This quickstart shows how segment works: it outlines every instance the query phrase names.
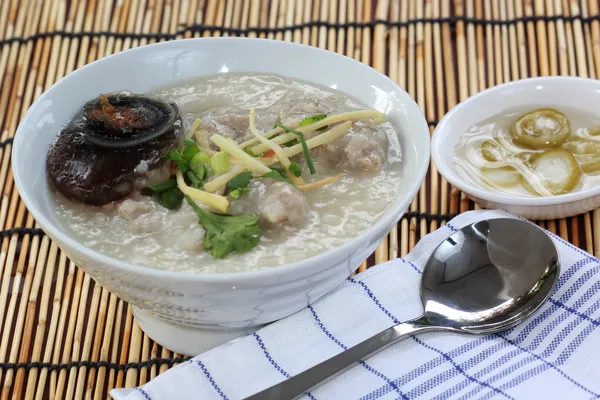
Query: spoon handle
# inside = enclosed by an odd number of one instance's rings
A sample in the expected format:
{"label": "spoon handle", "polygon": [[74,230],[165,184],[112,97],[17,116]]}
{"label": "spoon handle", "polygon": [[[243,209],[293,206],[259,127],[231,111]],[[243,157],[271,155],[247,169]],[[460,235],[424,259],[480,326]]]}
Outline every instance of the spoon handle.
{"label": "spoon handle", "polygon": [[393,326],[383,331],[296,375],[273,386],[246,398],[248,400],[292,399],[308,391],[315,386],[333,377],[351,367],[357,362],[379,351],[398,340],[411,334],[437,328],[430,325],[426,319],[419,317],[419,318]]}

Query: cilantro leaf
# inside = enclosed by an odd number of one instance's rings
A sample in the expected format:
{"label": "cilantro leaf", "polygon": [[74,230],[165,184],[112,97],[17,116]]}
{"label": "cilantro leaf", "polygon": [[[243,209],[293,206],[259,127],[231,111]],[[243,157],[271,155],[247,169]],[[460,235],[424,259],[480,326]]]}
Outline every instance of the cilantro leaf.
{"label": "cilantro leaf", "polygon": [[179,189],[175,187],[161,193],[160,192],[159,202],[162,206],[168,209],[173,210],[179,209],[182,203],[183,199],[183,194],[179,190]]}
{"label": "cilantro leaf", "polygon": [[277,168],[272,168],[272,171],[262,175],[263,176],[261,177],[274,179],[279,181],[291,183],[285,172],[285,170]]}
{"label": "cilantro leaf", "polygon": [[197,145],[194,141],[189,139],[184,139],[184,146],[182,150],[178,149],[174,149],[167,152],[164,157],[168,160],[177,162],[178,169],[185,173],[190,169],[190,164],[192,160],[196,154],[200,153],[200,150]]}
{"label": "cilantro leaf", "polygon": [[249,191],[249,184],[252,178],[252,174],[248,171],[244,171],[239,174],[228,182],[225,189],[225,194],[228,194],[235,199],[239,199],[246,193]]}
{"label": "cilantro leaf", "polygon": [[153,196],[157,202],[164,207],[173,210],[177,209],[181,206],[183,199],[183,195],[178,188],[176,180],[172,178],[154,185],[148,185],[142,189],[141,194],[147,196]]}
{"label": "cilantro leaf", "polygon": [[204,248],[212,257],[221,259],[226,257],[233,252],[243,253],[249,251],[258,245],[262,231],[258,224],[258,216],[249,214],[230,215],[213,213],[205,210],[200,207],[190,198],[186,196],[186,200],[198,217],[200,223],[204,228],[206,232],[204,239]]}
{"label": "cilantro leaf", "polygon": [[252,174],[248,171],[243,171],[245,172],[242,172],[232,179],[227,183],[226,188],[230,190],[234,190],[239,188],[243,188],[248,186],[252,178]]}
{"label": "cilantro leaf", "polygon": [[145,189],[149,189],[152,193],[157,192],[157,193],[161,193],[170,189],[178,187],[177,186],[177,184],[176,179],[172,178],[169,179],[164,181],[160,183],[152,185],[147,185]]}

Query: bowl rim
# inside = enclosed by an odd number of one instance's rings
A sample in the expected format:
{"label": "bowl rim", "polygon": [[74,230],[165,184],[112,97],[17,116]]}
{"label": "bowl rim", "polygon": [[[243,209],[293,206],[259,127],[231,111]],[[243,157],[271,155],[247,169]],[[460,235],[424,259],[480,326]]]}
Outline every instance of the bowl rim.
{"label": "bowl rim", "polygon": [[422,135],[428,135],[421,165],[417,166],[418,175],[413,185],[407,187],[404,195],[396,199],[388,208],[370,227],[341,245],[330,249],[311,257],[292,263],[280,265],[276,267],[249,271],[205,273],[163,270],[139,265],[118,259],[84,245],[63,230],[59,225],[54,223],[32,204],[32,193],[27,193],[24,189],[19,170],[15,168],[13,172],[14,181],[19,194],[29,211],[48,236],[67,250],[73,249],[77,252],[85,255],[96,262],[146,277],[171,279],[175,280],[188,279],[199,282],[218,283],[257,281],[293,273],[299,270],[318,269],[329,258],[340,258],[361,243],[370,240],[391,221],[401,217],[418,192],[428,170],[431,152],[431,142],[428,125],[424,114],[411,95],[390,78],[374,68],[344,55],[319,48],[302,44],[269,39],[238,37],[213,37],[209,38],[188,38],[156,43],[138,47],[110,55],[94,61],[66,75],[56,82],[35,101],[17,127],[11,155],[13,161],[18,157],[17,150],[20,146],[19,133],[32,117],[31,109],[33,105],[41,103],[51,94],[54,87],[76,75],[83,73],[94,64],[106,62],[112,58],[127,53],[145,52],[183,42],[198,42],[198,44],[209,42],[251,41],[271,45],[293,47],[317,54],[326,54],[330,57],[343,58],[344,62],[358,64],[392,84],[398,92],[403,92],[407,99],[407,105],[420,121]]}
{"label": "bowl rim", "polygon": [[[578,84],[594,84],[600,91],[600,80],[589,78],[565,76],[551,76],[543,77],[526,78],[497,85],[483,90],[461,102],[451,109],[439,122],[433,132],[431,146],[431,155],[433,163],[438,171],[449,183],[468,195],[499,204],[530,207],[563,205],[583,200],[600,194],[600,186],[569,193],[545,197],[529,197],[496,193],[479,187],[467,181],[456,173],[451,165],[447,166],[442,159],[441,151],[437,150],[445,143],[446,138],[445,131],[457,113],[462,110],[471,106],[475,103],[482,101],[483,97],[495,94],[499,95],[504,91],[530,84],[555,84],[555,82],[578,82]],[[473,124],[479,122],[474,119]]]}

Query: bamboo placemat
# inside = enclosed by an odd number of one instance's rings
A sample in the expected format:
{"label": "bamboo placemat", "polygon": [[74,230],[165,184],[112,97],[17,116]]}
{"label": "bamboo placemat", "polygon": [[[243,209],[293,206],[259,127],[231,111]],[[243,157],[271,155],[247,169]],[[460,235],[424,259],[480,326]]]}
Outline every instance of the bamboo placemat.
{"label": "bamboo placemat", "polygon": [[[106,55],[153,42],[188,37],[227,36],[249,36],[299,42],[345,54],[383,71],[405,88],[424,110],[431,129],[451,106],[484,88],[512,80],[541,75],[575,75],[595,78],[600,71],[600,17],[598,0],[478,0],[372,1],[362,0],[89,0],[0,0],[0,186],[3,192],[0,201],[0,379],[2,386],[0,399],[40,398],[107,398],[109,388],[140,385],[185,359],[153,343],[136,325],[129,306],[94,283],[82,270],[78,269],[36,225],[15,190],[10,164],[11,143],[17,126],[30,104],[53,83],[76,68]],[[455,214],[475,207],[470,201],[440,177],[432,167],[409,212],[361,269],[406,254],[422,236],[432,231]],[[587,251],[600,255],[600,211],[579,216],[540,224]]]}

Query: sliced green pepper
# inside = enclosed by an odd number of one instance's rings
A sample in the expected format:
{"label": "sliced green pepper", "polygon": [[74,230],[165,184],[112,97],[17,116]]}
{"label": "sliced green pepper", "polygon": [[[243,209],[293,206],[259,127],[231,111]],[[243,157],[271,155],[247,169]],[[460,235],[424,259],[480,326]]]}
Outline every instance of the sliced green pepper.
{"label": "sliced green pepper", "polygon": [[519,117],[516,122],[512,134],[515,142],[524,146],[535,149],[555,148],[564,143],[568,138],[571,132],[570,122],[566,115],[556,110],[548,108],[542,108],[529,112]]}

